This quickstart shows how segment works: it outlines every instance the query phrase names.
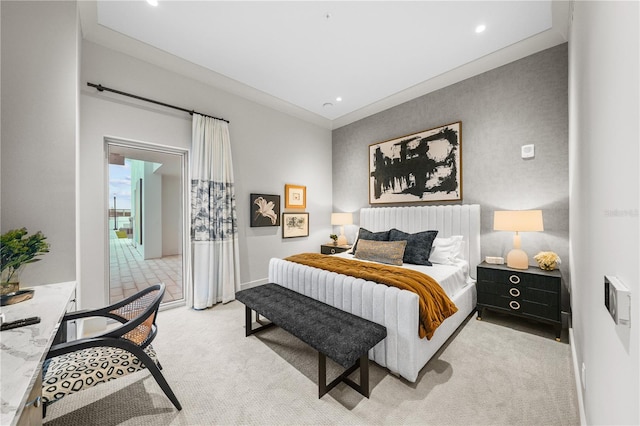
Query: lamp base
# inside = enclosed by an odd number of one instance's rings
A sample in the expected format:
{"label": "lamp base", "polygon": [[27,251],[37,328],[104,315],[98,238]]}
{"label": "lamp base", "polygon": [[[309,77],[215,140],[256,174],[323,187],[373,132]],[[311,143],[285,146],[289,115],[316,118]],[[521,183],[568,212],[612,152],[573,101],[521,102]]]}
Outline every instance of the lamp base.
{"label": "lamp base", "polygon": [[529,268],[528,259],[527,253],[520,249],[512,249],[507,256],[507,266],[511,268],[525,270]]}
{"label": "lamp base", "polygon": [[347,245],[347,239],[345,235],[344,234],[340,234],[342,235],[338,236],[337,243],[337,245]]}

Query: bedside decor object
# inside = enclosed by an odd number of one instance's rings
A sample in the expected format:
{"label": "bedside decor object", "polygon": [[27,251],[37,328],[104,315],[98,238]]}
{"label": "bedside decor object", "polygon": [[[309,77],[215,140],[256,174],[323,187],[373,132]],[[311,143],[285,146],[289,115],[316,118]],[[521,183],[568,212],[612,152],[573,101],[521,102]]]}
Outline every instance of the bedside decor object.
{"label": "bedside decor object", "polygon": [[287,238],[304,237],[309,236],[309,213],[283,213],[282,215],[283,229],[283,238]]}
{"label": "bedside decor object", "polygon": [[555,252],[548,251],[544,252],[540,252],[534,256],[534,258],[538,264],[541,269],[550,271],[556,269],[558,264],[562,262],[560,258]]}
{"label": "bedside decor object", "polygon": [[336,245],[338,244],[338,235],[334,234],[330,234],[330,239],[334,240],[333,241],[333,244]]}
{"label": "bedside decor object", "polygon": [[347,245],[347,239],[344,233],[344,225],[349,225],[353,224],[353,213],[332,213],[331,218],[331,225],[340,225],[340,235],[337,239],[337,245]]}
{"label": "bedside decor object", "polygon": [[43,233],[39,231],[29,236],[27,229],[23,228],[11,230],[7,232],[0,237],[0,295],[18,292],[20,279],[20,274],[26,264],[32,263],[38,261],[37,257],[49,252],[50,245],[44,241],[46,237]]}
{"label": "bedside decor object", "polygon": [[253,227],[280,226],[280,195],[250,194],[250,207],[251,215],[250,226]]}
{"label": "bedside decor object", "polygon": [[393,139],[369,145],[369,204],[462,200],[461,135],[461,121]]}
{"label": "bedside decor object", "polygon": [[501,231],[510,231],[515,232],[513,243],[513,249],[507,254],[507,266],[511,268],[527,270],[529,266],[527,254],[521,248],[521,238],[518,232],[530,232],[543,231],[543,219],[541,210],[524,210],[520,211],[494,211],[494,230]]}
{"label": "bedside decor object", "polygon": [[285,184],[285,208],[303,209],[306,208],[306,187],[302,186],[289,184]]}

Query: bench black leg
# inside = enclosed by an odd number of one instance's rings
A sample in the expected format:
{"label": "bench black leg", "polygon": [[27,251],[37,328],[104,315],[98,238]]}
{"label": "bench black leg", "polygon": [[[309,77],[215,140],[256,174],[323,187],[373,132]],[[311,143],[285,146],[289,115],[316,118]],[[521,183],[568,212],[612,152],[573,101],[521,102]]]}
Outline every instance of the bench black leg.
{"label": "bench black leg", "polygon": [[245,333],[246,337],[256,333],[274,325],[272,322],[266,323],[260,321],[259,315],[256,311],[257,322],[262,325],[256,329],[252,329],[252,311],[249,307],[245,306]]}
{"label": "bench black leg", "polygon": [[[356,363],[327,385],[326,382],[326,355],[318,351],[318,375],[319,399],[341,382],[345,383],[357,391],[365,397],[369,398],[369,361],[366,353],[360,357]],[[358,385],[347,377],[360,367],[360,384]]]}

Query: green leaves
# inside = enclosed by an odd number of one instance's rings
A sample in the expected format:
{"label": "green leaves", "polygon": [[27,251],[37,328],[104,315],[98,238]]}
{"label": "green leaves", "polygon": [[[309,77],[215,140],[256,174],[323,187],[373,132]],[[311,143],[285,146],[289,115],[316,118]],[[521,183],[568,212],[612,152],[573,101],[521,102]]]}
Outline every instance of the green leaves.
{"label": "green leaves", "polygon": [[40,260],[34,258],[49,252],[50,245],[44,241],[47,237],[40,231],[28,236],[27,228],[23,228],[11,230],[0,236],[0,271],[10,268],[14,270],[25,264],[31,263]]}

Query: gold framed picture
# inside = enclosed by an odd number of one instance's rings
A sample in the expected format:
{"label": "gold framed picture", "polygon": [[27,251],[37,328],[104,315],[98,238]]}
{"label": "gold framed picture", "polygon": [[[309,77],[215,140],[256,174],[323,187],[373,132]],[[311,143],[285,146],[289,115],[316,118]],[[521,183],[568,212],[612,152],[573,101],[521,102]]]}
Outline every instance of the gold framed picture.
{"label": "gold framed picture", "polygon": [[285,184],[285,208],[302,209],[306,209],[306,186],[302,186],[289,184]]}

